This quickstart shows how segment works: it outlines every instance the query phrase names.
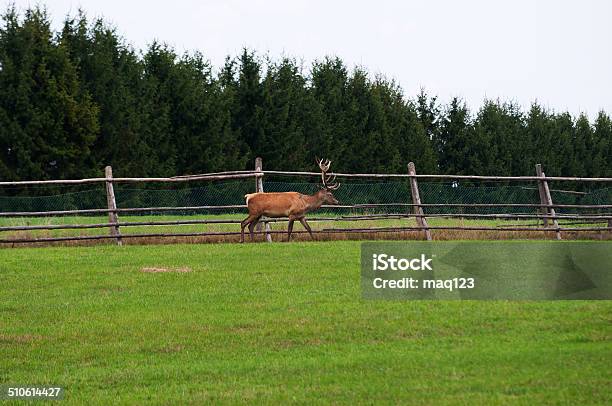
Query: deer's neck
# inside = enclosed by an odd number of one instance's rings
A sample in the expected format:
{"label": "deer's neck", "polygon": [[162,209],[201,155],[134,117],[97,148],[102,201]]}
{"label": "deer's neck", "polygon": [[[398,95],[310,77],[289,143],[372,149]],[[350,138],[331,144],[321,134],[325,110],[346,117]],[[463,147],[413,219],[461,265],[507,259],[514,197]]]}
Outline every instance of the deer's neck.
{"label": "deer's neck", "polygon": [[323,198],[318,194],[320,193],[316,193],[312,195],[305,195],[304,199],[306,202],[308,207],[307,210],[308,211],[319,209],[322,206],[323,202]]}

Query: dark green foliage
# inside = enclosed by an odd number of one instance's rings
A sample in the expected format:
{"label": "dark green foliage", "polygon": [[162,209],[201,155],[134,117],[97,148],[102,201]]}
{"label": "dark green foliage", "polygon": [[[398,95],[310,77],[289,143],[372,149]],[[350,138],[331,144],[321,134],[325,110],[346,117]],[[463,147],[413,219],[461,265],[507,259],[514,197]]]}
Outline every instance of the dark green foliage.
{"label": "dark green foliage", "polygon": [[480,159],[477,155],[479,150],[484,146],[475,144],[474,130],[470,119],[469,112],[465,104],[457,98],[453,98],[446,110],[440,118],[440,127],[436,139],[435,137],[440,166],[440,172],[446,174],[469,174],[469,171],[477,169],[482,171]]}
{"label": "dark green foliage", "polygon": [[591,169],[594,176],[599,176],[612,177],[612,121],[610,117],[603,112],[600,112],[594,124],[593,139],[592,163]]}
{"label": "dark green foliage", "polygon": [[261,137],[258,142],[259,148],[254,144],[250,150],[263,152],[259,154],[265,161],[267,167],[282,170],[292,170],[296,168],[303,168],[307,163],[304,155],[306,139],[310,134],[311,126],[308,124],[317,118],[312,116],[311,107],[314,102],[308,95],[305,80],[294,61],[285,58],[279,64],[270,66],[263,81],[263,98],[260,108]]}
{"label": "dark green foliage", "polygon": [[23,21],[19,21],[14,9],[10,9],[4,14],[0,34],[0,148],[2,160],[0,176],[10,179],[24,179],[71,178],[90,175],[93,168],[90,164],[91,148],[99,133],[98,118],[98,107],[93,103],[89,94],[80,87],[77,72],[66,48],[53,38],[46,12],[35,7],[26,12]]}
{"label": "dark green foliage", "polygon": [[475,150],[478,156],[474,161],[479,162],[482,167],[481,172],[491,175],[502,175],[520,173],[524,174],[532,171],[528,168],[522,168],[521,163],[528,160],[524,153],[523,148],[526,144],[522,138],[526,136],[523,127],[523,117],[518,107],[512,104],[497,102],[485,101],[474,123],[474,130],[473,134]]}
{"label": "dark green foliage", "polygon": [[136,176],[146,175],[151,170],[150,163],[142,161],[139,157],[151,155],[152,151],[151,146],[146,144],[140,136],[145,129],[145,122],[141,104],[143,87],[142,74],[142,67],[135,52],[121,42],[115,31],[100,20],[94,21],[90,27],[84,14],[80,11],[77,18],[65,20],[60,38],[61,45],[66,48],[79,75],[81,88],[90,94],[99,109],[100,132],[92,148],[92,161],[90,166],[94,168],[98,165],[111,165],[116,168],[115,175],[129,174]]}
{"label": "dark green foliage", "polygon": [[10,6],[1,18],[0,35],[0,180],[99,177],[105,165],[112,165],[116,176],[164,176],[252,168],[255,156],[262,156],[266,169],[289,170],[315,170],[314,156],[331,158],[336,171],[405,173],[408,161],[415,161],[418,173],[513,175],[533,175],[535,163],[542,163],[548,175],[612,176],[612,120],[602,111],[592,124],[587,117],[547,111],[536,103],[525,114],[515,104],[488,100],[473,115],[457,97],[445,106],[422,90],[414,99],[406,98],[397,84],[382,77],[372,77],[363,68],[348,69],[339,58],[325,58],[314,63],[307,73],[294,59],[268,60],[246,49],[236,58],[229,57],[218,72],[200,53],[177,54],[170,46],[155,42],[138,54],[103,20],[88,21],[83,11],[66,19],[60,32],[52,33],[46,12],[39,8],[28,9],[22,17]]}

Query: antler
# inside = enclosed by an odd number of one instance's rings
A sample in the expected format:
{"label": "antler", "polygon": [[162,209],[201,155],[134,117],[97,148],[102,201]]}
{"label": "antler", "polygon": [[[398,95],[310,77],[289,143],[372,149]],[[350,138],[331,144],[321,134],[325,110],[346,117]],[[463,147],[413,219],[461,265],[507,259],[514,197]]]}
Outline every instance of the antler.
{"label": "antler", "polygon": [[328,159],[324,160],[324,159],[318,160],[320,159],[316,158],[318,164],[321,170],[322,182],[324,188],[331,191],[336,190],[340,187],[340,183],[335,183],[336,175],[332,174],[327,174],[332,162]]}

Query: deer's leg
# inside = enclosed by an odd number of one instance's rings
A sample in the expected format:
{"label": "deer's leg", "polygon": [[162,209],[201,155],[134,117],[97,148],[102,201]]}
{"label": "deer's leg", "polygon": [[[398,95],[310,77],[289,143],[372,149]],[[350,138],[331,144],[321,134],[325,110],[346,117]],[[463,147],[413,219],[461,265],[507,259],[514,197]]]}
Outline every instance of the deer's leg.
{"label": "deer's leg", "polygon": [[260,216],[256,216],[249,225],[249,228],[250,238],[252,242],[254,239],[254,230],[255,226],[261,217],[261,214]]}
{"label": "deer's leg", "polygon": [[314,235],[313,237],[312,231],[310,227],[306,221],[304,216],[299,219],[300,222],[309,233],[312,240],[313,239],[314,241]]}
{"label": "deer's leg", "polygon": [[241,222],[241,235],[240,242],[243,243],[244,241],[244,230],[247,225],[251,224],[253,220],[257,218],[257,216],[256,215],[252,215],[250,214],[246,219]]}
{"label": "deer's leg", "polygon": [[299,218],[295,215],[289,215],[288,218],[289,219],[288,226],[288,234],[287,241],[290,241],[291,236],[293,228],[294,222],[294,221]]}
{"label": "deer's leg", "polygon": [[289,242],[290,240],[293,227],[294,221],[295,221],[294,219],[290,219],[288,223],[288,234],[287,241]]}

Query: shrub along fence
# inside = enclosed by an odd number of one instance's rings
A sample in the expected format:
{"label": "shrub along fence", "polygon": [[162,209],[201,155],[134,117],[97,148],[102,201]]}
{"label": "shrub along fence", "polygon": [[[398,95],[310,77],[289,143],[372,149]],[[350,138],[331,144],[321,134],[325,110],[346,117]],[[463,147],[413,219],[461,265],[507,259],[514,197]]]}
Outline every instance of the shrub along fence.
{"label": "shrub along fence", "polygon": [[[341,204],[337,206],[323,206],[321,214],[309,214],[308,221],[344,224],[357,221],[357,227],[335,226],[313,230],[314,233],[337,234],[417,233],[426,240],[434,239],[437,230],[527,232],[541,232],[542,236],[552,235],[561,240],[565,233],[588,233],[609,236],[612,232],[612,178],[547,177],[540,164],[536,165],[534,176],[426,175],[417,173],[414,164],[410,163],[405,174],[335,174],[344,184],[335,194]],[[151,219],[151,214],[215,214],[246,213],[243,194],[266,191],[295,191],[312,194],[316,183],[306,181],[322,175],[317,172],[264,171],[261,159],[257,157],[253,171],[234,171],[163,178],[113,178],[112,167],[106,167],[104,177],[90,179],[0,182],[0,216],[0,244],[10,244],[94,240],[111,240],[120,245],[127,239],[211,236],[238,236],[240,232],[240,218],[193,218]],[[94,186],[91,190],[57,194],[53,196],[7,196],[1,188],[16,190],[32,187],[84,186]],[[50,224],[41,222],[11,224],[1,220],[44,217],[97,216],[107,216],[108,220],[103,222]],[[220,231],[159,232],[159,226],[208,225],[231,225]],[[31,234],[37,230],[85,230],[106,229],[106,233],[81,235],[43,236]],[[437,225],[428,224],[439,218],[470,220],[499,220],[520,221],[516,224],[491,225],[484,222],[468,225],[466,221]],[[273,234],[286,232],[271,229],[270,225],[285,222],[287,218],[275,219],[264,218],[257,232],[271,242]],[[587,183],[601,186],[588,192],[549,188],[550,182],[569,185]],[[156,232],[124,233],[128,227],[151,227]],[[376,220],[400,220],[399,225],[379,225]],[[165,185],[162,189],[143,189],[142,185]],[[130,221],[121,220],[122,216],[130,215]],[[402,221],[412,218],[414,225]],[[364,221],[375,226],[364,226]],[[195,183],[200,187],[189,187]],[[286,178],[295,180],[287,183]]]}

